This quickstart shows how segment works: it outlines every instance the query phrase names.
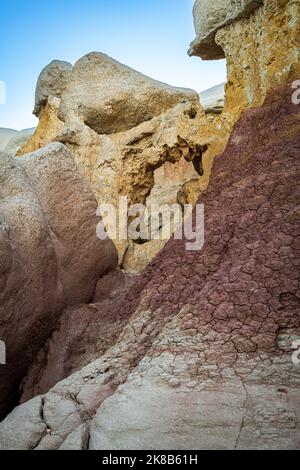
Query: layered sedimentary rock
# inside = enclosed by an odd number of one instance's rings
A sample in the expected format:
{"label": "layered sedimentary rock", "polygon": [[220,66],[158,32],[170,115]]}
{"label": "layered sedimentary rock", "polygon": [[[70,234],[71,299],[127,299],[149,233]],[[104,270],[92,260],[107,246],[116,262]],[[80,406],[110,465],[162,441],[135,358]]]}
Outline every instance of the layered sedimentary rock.
{"label": "layered sedimentary rock", "polygon": [[[90,53],[76,63],[61,94],[57,92],[57,76],[53,77],[54,85],[50,87],[47,68],[41,73],[47,77],[47,87],[44,91],[44,80],[39,79],[36,93],[38,97],[47,95],[47,100],[37,99],[40,109],[40,123],[30,142],[24,146],[20,153],[26,153],[42,146],[54,140],[64,143],[72,152],[86,179],[90,184],[97,198],[99,204],[110,203],[118,209],[119,196],[128,196],[128,203],[145,203],[148,196],[157,195],[156,202],[161,203],[162,184],[167,187],[170,200],[176,200],[183,191],[187,196],[187,203],[196,199],[204,184],[200,167],[202,155],[205,145],[199,137],[200,120],[204,113],[200,105],[198,94],[191,90],[176,88],[156,81],[139,73],[101,53]],[[120,265],[132,271],[141,271],[159,250],[164,243],[149,243],[144,246],[132,244],[127,239],[120,240],[115,240],[118,249]],[[199,162],[197,172],[193,161]],[[53,87],[55,96],[50,93]],[[122,262],[126,252],[126,260]],[[52,64],[48,66],[51,72]]]}
{"label": "layered sedimentary rock", "polygon": [[89,301],[93,296],[95,286],[100,276],[115,267],[117,259],[114,245],[108,240],[101,242],[96,235],[96,226],[98,222],[96,215],[97,203],[91,191],[78,171],[74,160],[68,149],[60,143],[53,143],[43,149],[20,158],[16,158],[1,152],[0,161],[0,321],[1,340],[5,342],[7,351],[7,365],[1,366],[0,395],[0,414],[14,401],[18,383],[33,359],[55,326],[59,315],[66,306]]}
{"label": "layered sedimentary rock", "polygon": [[[231,0],[219,2],[211,2],[204,0],[196,0],[194,8],[194,19],[196,32],[200,34],[196,38],[190,51],[191,54],[207,59],[221,58],[215,56],[213,51],[216,47],[221,52],[220,56],[226,58],[227,66],[227,78],[225,108],[225,120],[233,125],[244,108],[261,105],[270,89],[297,78],[300,70],[300,7],[299,0],[271,0],[239,1]],[[212,50],[203,56],[201,51],[202,45],[202,35],[205,41],[209,39]]]}
{"label": "layered sedimentary rock", "polygon": [[134,297],[127,296],[123,309],[131,314],[117,341],[97,360],[52,388],[46,395],[38,397],[17,408],[0,426],[0,440],[2,448],[45,449],[73,448],[108,449],[185,449],[187,441],[190,449],[259,449],[295,449],[299,447],[300,402],[299,398],[300,368],[292,362],[292,341],[300,338],[299,277],[299,227],[296,216],[299,186],[300,111],[291,101],[291,85],[273,91],[262,108],[250,110],[244,113],[235,128],[225,152],[215,159],[209,187],[198,201],[205,204],[205,245],[201,252],[186,252],[186,240],[170,240],[158,256],[134,284]]}
{"label": "layered sedimentary rock", "polygon": [[207,60],[226,57],[227,66],[227,82],[225,88],[225,99],[223,112],[219,115],[209,114],[202,118],[199,129],[200,140],[208,145],[208,149],[203,156],[206,176],[203,182],[207,184],[209,180],[210,170],[214,157],[224,151],[229,137],[235,124],[245,109],[262,105],[269,91],[275,87],[298,79],[300,75],[300,6],[299,0],[236,1],[232,0],[215,2],[203,0],[196,0],[194,8],[194,19],[197,36],[190,49],[190,54],[202,57]]}

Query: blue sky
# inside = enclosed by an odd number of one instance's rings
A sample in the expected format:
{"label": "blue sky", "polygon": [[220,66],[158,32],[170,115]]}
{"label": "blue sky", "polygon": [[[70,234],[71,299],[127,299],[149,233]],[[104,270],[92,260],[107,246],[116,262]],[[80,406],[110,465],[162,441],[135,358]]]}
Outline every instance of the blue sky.
{"label": "blue sky", "polygon": [[42,68],[54,59],[66,60],[73,63],[86,53],[93,51],[101,51],[130,66],[154,78],[174,85],[192,88],[201,91],[227,80],[225,61],[203,61],[199,58],[188,58],[187,51],[189,44],[195,36],[192,17],[193,0],[6,0],[1,2],[0,54],[0,79],[6,83],[6,105],[0,105],[0,127],[9,127],[19,129],[35,126],[37,121],[32,113],[36,80]]}

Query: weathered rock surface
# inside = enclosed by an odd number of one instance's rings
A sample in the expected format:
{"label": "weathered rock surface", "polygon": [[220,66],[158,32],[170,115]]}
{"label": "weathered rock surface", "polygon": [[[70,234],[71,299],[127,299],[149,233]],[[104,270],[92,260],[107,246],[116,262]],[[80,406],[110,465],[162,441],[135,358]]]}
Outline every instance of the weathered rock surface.
{"label": "weathered rock surface", "polygon": [[49,96],[60,98],[63,92],[67,86],[70,79],[73,66],[69,63],[64,61],[54,60],[43,69],[38,79],[36,88],[35,99],[35,104],[33,113],[39,117],[41,109],[46,105]]}
{"label": "weathered rock surface", "polygon": [[[224,151],[229,137],[235,124],[244,110],[262,105],[269,91],[276,87],[298,79],[300,75],[300,15],[299,0],[270,0],[263,2],[251,2],[258,7],[249,15],[236,19],[221,27],[216,31],[214,42],[222,50],[227,62],[227,82],[225,88],[225,100],[223,112],[219,115],[207,114],[200,120],[199,133],[200,141],[208,147],[202,158],[205,174],[200,183],[202,190],[209,180],[211,166],[215,157]],[[241,9],[248,2],[211,2],[204,2],[200,1],[195,3],[195,22],[199,21],[199,26],[208,19],[213,25],[218,14],[218,6],[225,16],[234,17],[237,10]],[[215,59],[214,51],[203,58]],[[228,5],[228,10],[222,8]],[[201,5],[206,6],[202,10]]]}
{"label": "weathered rock surface", "polygon": [[[72,152],[86,179],[90,184],[97,198],[99,204],[111,203],[117,208],[119,204],[119,196],[128,196],[128,203],[145,203],[149,195],[156,194],[156,202],[161,203],[162,186],[168,186],[171,198],[176,200],[178,195],[187,187],[186,196],[194,200],[198,197],[204,176],[195,171],[194,160],[200,161],[205,146],[199,136],[200,119],[205,115],[200,105],[198,94],[191,90],[175,88],[151,79],[125,66],[102,53],[91,53],[79,60],[74,67],[67,85],[60,98],[56,96],[49,96],[47,102],[40,110],[40,123],[30,142],[24,146],[20,153],[26,153],[42,146],[54,140],[64,143]],[[121,266],[132,271],[141,271],[162,246],[162,242],[146,244],[141,251],[139,246],[129,246],[129,240],[116,239],[115,243],[119,253],[119,262]],[[165,174],[163,185],[156,177],[155,172],[160,171]],[[141,254],[136,256],[137,250]]]}
{"label": "weathered rock surface", "polygon": [[68,149],[60,143],[54,143],[38,151],[18,159],[1,152],[0,161],[0,331],[1,340],[6,343],[7,353],[7,364],[0,369],[0,414],[13,402],[18,383],[33,359],[55,326],[59,315],[66,306],[89,301],[92,297],[97,280],[116,264],[116,252],[111,241],[101,242],[96,235],[96,225],[98,221],[96,214],[96,201],[90,189],[78,171],[74,160]]}
{"label": "weathered rock surface", "polygon": [[[52,449],[70,445],[79,449],[87,445],[82,425],[89,426],[89,449],[184,449],[188,441],[190,449],[299,449],[300,400],[299,396],[300,368],[292,363],[290,338],[300,338],[299,277],[299,227],[296,216],[296,209],[299,198],[299,181],[300,111],[290,100],[290,86],[274,91],[261,109],[245,111],[235,128],[225,152],[215,160],[210,185],[199,201],[205,204],[205,246],[201,252],[186,252],[185,241],[171,240],[135,283],[135,295],[126,299],[123,307],[131,315],[119,338],[100,358],[52,388],[44,397],[28,402],[15,410],[0,426],[0,441],[2,448],[23,448]],[[17,431],[12,429],[15,422],[20,422]]]}
{"label": "weathered rock surface", "polygon": [[194,100],[197,100],[196,92],[186,89],[175,88],[152,79],[120,63],[106,55],[95,51],[83,57],[75,64],[70,80],[62,97],[59,113],[60,119],[67,123],[78,118],[99,134],[108,134],[125,131],[132,128],[161,114],[178,103]]}
{"label": "weathered rock surface", "polygon": [[263,4],[263,0],[196,0],[193,8],[194,22],[197,37],[192,43],[189,52],[190,55],[195,55],[207,60],[224,58],[224,51],[215,40],[215,36],[217,32],[224,27],[237,21],[242,18],[246,18],[256,9]]}
{"label": "weathered rock surface", "polygon": [[219,30],[216,36],[216,41],[224,51],[227,63],[227,79],[224,113],[228,122],[236,122],[243,110],[250,107],[261,106],[269,90],[277,86],[291,82],[299,78],[300,72],[300,0],[268,0],[247,19],[242,19]]}
{"label": "weathered rock surface", "polygon": [[200,93],[200,101],[203,108],[206,113],[211,113],[220,114],[223,110],[224,106],[225,92],[225,83],[218,85],[213,87]]}
{"label": "weathered rock surface", "polygon": [[[60,141],[66,144],[73,154],[86,179],[91,185],[99,204],[108,203],[118,206],[119,195],[128,196],[130,202],[144,203],[155,194],[159,204],[165,187],[169,188],[171,199],[193,203],[207,186],[214,157],[223,152],[234,125],[244,110],[262,104],[269,90],[273,87],[298,78],[300,73],[299,39],[300,35],[300,9],[298,0],[238,1],[208,2],[203,0],[196,2],[194,12],[196,29],[201,41],[196,40],[194,54],[199,41],[200,48],[210,45],[203,57],[214,59],[217,50],[227,60],[228,74],[224,107],[222,112],[222,95],[214,103],[214,89],[199,97],[204,105],[204,112],[195,93],[160,84],[99,53],[92,53],[79,60],[72,71],[70,80],[60,98],[49,95],[47,103],[40,110],[40,123],[34,135],[19,153],[31,152],[53,141]],[[140,272],[164,245],[163,241],[140,244],[118,239],[114,241],[118,250],[120,266],[131,272]],[[195,173],[192,160],[200,160],[203,171],[201,175]],[[167,173],[162,185],[155,176],[156,172]],[[182,180],[177,178],[178,170]],[[141,85],[137,94],[137,84]]]}
{"label": "weathered rock surface", "polygon": [[58,119],[57,115],[60,103],[60,98],[49,96],[45,106],[42,106],[39,112],[39,123],[34,133],[30,139],[20,148],[16,154],[18,156],[28,153],[32,152],[41,148],[56,140],[56,136],[60,133],[64,126],[63,122]]}
{"label": "weathered rock surface", "polygon": [[33,134],[36,128],[25,129],[21,131],[17,131],[12,129],[0,128],[0,151],[8,153],[12,155],[16,155],[19,149],[24,146]]}
{"label": "weathered rock surface", "polygon": [[[104,276],[98,281],[92,303],[88,305],[81,305],[74,307],[70,307],[61,315],[54,331],[38,353],[20,387],[21,403],[29,400],[34,396],[46,393],[57,383],[91,362],[102,354],[114,344],[125,325],[131,312],[129,309],[123,309],[130,299],[134,298],[135,288],[131,289],[136,280],[136,276],[127,275],[118,268]],[[138,295],[135,296],[138,302]]]}

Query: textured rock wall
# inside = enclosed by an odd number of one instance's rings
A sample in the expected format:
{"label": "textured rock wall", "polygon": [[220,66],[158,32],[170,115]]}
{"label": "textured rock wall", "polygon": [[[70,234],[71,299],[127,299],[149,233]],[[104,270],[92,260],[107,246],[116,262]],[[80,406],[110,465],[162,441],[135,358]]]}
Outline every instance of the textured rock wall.
{"label": "textured rock wall", "polygon": [[[99,203],[111,203],[117,206],[119,195],[127,195],[131,202],[144,203],[150,201],[158,203],[172,202],[194,203],[199,195],[208,185],[213,158],[224,150],[233,127],[244,109],[261,105],[270,89],[300,76],[300,15],[299,0],[235,1],[209,2],[205,0],[197,0],[194,9],[194,18],[197,35],[190,53],[209,59],[226,57],[228,77],[224,110],[215,103],[211,108],[207,108],[204,101],[204,113],[195,92],[176,89],[150,79],[99,53],[91,53],[79,60],[73,70],[71,65],[55,61],[42,72],[37,84],[36,101],[41,121],[31,141],[21,149],[20,153],[32,151],[54,140],[62,142],[67,145],[74,155],[86,179],[90,183]],[[116,240],[120,265],[128,271],[140,272],[164,245],[163,241],[140,244]],[[192,160],[201,156],[202,174],[197,174],[194,170]]]}
{"label": "textured rock wall", "polygon": [[247,19],[242,19],[218,31],[216,35],[216,41],[224,51],[227,63],[227,70],[228,80],[226,88],[226,96],[224,113],[230,116],[228,119],[235,122],[243,109],[255,106],[261,106],[269,90],[275,87],[299,78],[300,72],[300,0],[287,0],[283,1],[273,0],[268,0]]}
{"label": "textured rock wall", "polygon": [[66,147],[57,142],[36,152],[20,158],[14,158],[4,153],[0,155],[0,320],[1,340],[5,342],[7,350],[7,364],[2,366],[0,372],[0,414],[14,402],[19,383],[31,362],[54,328],[61,312],[67,306],[89,301],[93,296],[95,285],[100,276],[116,266],[117,259],[113,244],[109,241],[101,242],[96,235],[96,201],[91,191],[78,171],[72,156]]}
{"label": "textured rock wall", "polygon": [[[201,182],[201,189],[205,188],[209,181],[210,171],[214,157],[224,151],[234,125],[239,118],[243,110],[262,105],[269,91],[275,87],[300,78],[300,0],[283,0],[247,1],[243,2],[232,0],[224,2],[214,2],[203,0],[197,0],[193,11],[196,30],[200,35],[194,42],[190,53],[208,59],[225,57],[227,64],[227,82],[225,88],[225,101],[223,113],[218,116],[208,115],[202,118],[199,129],[200,142],[208,145],[208,149],[203,156],[203,165],[205,169],[205,175]],[[202,51],[202,32],[205,44],[208,38],[210,47],[203,56]],[[207,31],[213,31],[212,35],[206,37]],[[220,56],[215,57],[216,46]],[[241,14],[242,9],[247,13]]]}
{"label": "textured rock wall", "polygon": [[0,425],[0,441],[2,448],[45,449],[74,448],[107,449],[185,449],[187,441],[191,449],[299,449],[300,402],[299,397],[299,366],[292,364],[292,341],[300,337],[299,278],[299,223],[296,212],[299,194],[300,111],[291,101],[292,87],[288,86],[273,91],[262,108],[252,109],[244,113],[235,128],[225,152],[215,160],[210,185],[199,201],[206,207],[205,244],[202,252],[186,252],[185,241],[171,240],[135,283],[133,296],[127,296],[119,315],[130,313],[130,318],[116,342],[97,360],[57,385],[44,396],[37,397],[18,408]]}
{"label": "textured rock wall", "polygon": [[[119,196],[128,196],[128,203],[145,203],[149,195],[157,203],[169,202],[161,196],[162,192],[169,195],[169,201],[177,201],[184,189],[188,202],[195,202],[201,189],[203,176],[196,172],[193,163],[194,158],[201,159],[205,145],[201,144],[198,134],[201,118],[205,115],[200,105],[198,94],[191,90],[176,88],[153,80],[123,65],[101,53],[91,53],[79,60],[68,75],[67,85],[63,81],[64,89],[60,91],[59,78],[61,74],[57,74],[57,66],[53,70],[53,62],[42,73],[37,84],[36,97],[45,97],[37,99],[40,118],[39,126],[29,143],[23,147],[20,153],[26,153],[42,146],[54,140],[64,143],[72,152],[86,179],[90,184],[100,204],[111,203],[118,208]],[[142,246],[125,240],[114,240],[118,249],[120,265],[131,271],[141,271],[164,244],[160,241],[147,243]],[[159,168],[164,176],[163,181],[158,178]]]}
{"label": "textured rock wall", "polygon": [[196,55],[204,59],[208,60],[224,58],[224,51],[216,41],[215,38],[217,32],[226,26],[233,23],[242,18],[247,18],[256,9],[263,4],[263,0],[196,0],[193,9],[194,23],[197,36],[191,45],[189,52],[190,55]]}

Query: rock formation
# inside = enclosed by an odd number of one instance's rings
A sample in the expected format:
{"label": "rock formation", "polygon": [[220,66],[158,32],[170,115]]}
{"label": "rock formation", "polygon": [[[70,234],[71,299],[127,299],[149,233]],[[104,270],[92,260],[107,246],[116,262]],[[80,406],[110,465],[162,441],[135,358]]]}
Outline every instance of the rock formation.
{"label": "rock formation", "polygon": [[33,112],[38,118],[42,109],[47,103],[49,96],[60,98],[62,94],[66,88],[70,79],[73,67],[70,63],[58,60],[54,60],[42,70],[37,82],[35,97],[35,104]]}
{"label": "rock formation", "polygon": [[0,395],[0,414],[15,399],[14,393],[27,368],[55,326],[59,315],[66,306],[87,302],[93,297],[95,285],[101,275],[115,267],[116,255],[112,242],[108,241],[101,242],[96,235],[96,200],[77,169],[73,158],[67,148],[59,143],[54,143],[38,151],[20,158],[14,158],[2,152],[0,160],[0,282],[1,286],[0,317],[1,340],[6,343],[7,353],[7,366],[1,366]]}
{"label": "rock formation", "polygon": [[[35,398],[16,409],[0,426],[0,440],[2,448],[53,449],[66,448],[115,449],[184,449],[188,439],[190,449],[254,449],[299,448],[299,369],[291,360],[291,341],[300,336],[297,239],[299,232],[295,215],[299,189],[297,183],[299,176],[299,108],[291,102],[291,87],[287,86],[273,91],[262,108],[246,111],[236,126],[225,152],[215,160],[210,184],[200,200],[206,207],[205,247],[201,252],[186,252],[185,241],[171,240],[134,285],[134,296],[127,297],[123,309],[131,314],[117,341],[98,359],[57,385],[45,395]],[[15,426],[22,420],[22,427]]]}
{"label": "rock formation", "polygon": [[195,29],[197,35],[191,46],[189,51],[190,55],[195,55],[199,56],[203,59],[208,60],[224,58],[224,51],[216,40],[216,33],[226,26],[236,22],[241,19],[246,18],[256,9],[263,4],[264,0],[216,0],[212,2],[209,0],[196,0],[193,9]]}
{"label": "rock formation", "polygon": [[207,90],[201,93],[200,94],[200,101],[205,113],[209,113],[218,114],[222,113],[224,108],[225,88],[225,83],[218,85]]}
{"label": "rock formation", "polygon": [[201,143],[208,147],[202,158],[206,176],[202,179],[201,190],[208,184],[209,180],[211,167],[215,156],[224,151],[230,135],[242,112],[246,109],[262,105],[269,91],[276,87],[298,79],[300,75],[300,13],[299,0],[226,0],[218,1],[196,0],[194,8],[194,20],[197,37],[192,44],[189,53],[207,60],[226,57],[227,66],[227,82],[225,88],[225,99],[223,112],[219,115],[208,114],[200,119],[199,136]]}
{"label": "rock formation", "polygon": [[[197,35],[190,52],[206,59],[226,57],[228,69],[224,110],[220,87],[200,96],[191,91],[176,89],[156,82],[99,53],[90,53],[73,66],[57,64],[43,71],[37,87],[36,109],[41,122],[30,140],[19,152],[20,158],[3,155],[0,176],[0,239],[2,298],[1,322],[14,357],[9,359],[17,367],[1,381],[3,399],[20,384],[21,404],[0,423],[0,449],[156,449],[201,449],[297,449],[300,445],[299,365],[293,360],[294,342],[300,342],[299,227],[297,216],[299,193],[300,106],[292,102],[292,82],[300,73],[299,48],[300,0],[251,0],[212,2],[197,0],[193,11]],[[202,251],[186,251],[186,239],[144,243],[116,240],[120,269],[112,242],[95,240],[95,199],[85,183],[89,183],[98,201],[116,204],[120,195],[126,195],[130,202],[201,203],[205,208],[205,242]],[[12,323],[19,341],[12,345]],[[72,153],[84,178],[77,171]],[[191,218],[196,227],[196,210]]]}
{"label": "rock formation", "polygon": [[269,90],[277,86],[290,82],[299,78],[300,68],[300,5],[299,0],[265,0],[262,6],[256,10],[248,19],[243,19],[233,23],[219,30],[216,35],[216,42],[223,48],[227,63],[227,81],[224,113],[228,116],[227,120],[235,122],[239,117],[242,111],[247,108],[262,105]]}
{"label": "rock formation", "polygon": [[[47,98],[37,100],[40,116],[40,122],[35,134],[27,145],[18,153],[25,153],[36,149],[54,140],[64,143],[72,152],[86,179],[90,184],[100,204],[112,203],[117,208],[119,196],[127,196],[130,203],[145,203],[148,196],[153,200],[153,194],[157,195],[155,202],[159,203],[166,202],[161,200],[162,186],[168,186],[167,194],[170,200],[177,202],[178,195],[184,191],[188,195],[186,203],[195,202],[201,189],[204,185],[200,174],[196,172],[193,163],[195,159],[201,159],[204,147],[198,135],[200,119],[204,114],[200,104],[198,94],[191,90],[175,88],[151,79],[125,66],[103,54],[94,52],[85,56],[76,63],[70,74],[68,69],[68,79],[63,81],[64,90],[60,93],[59,77],[52,72],[53,62],[42,73],[37,83],[36,96]],[[119,264],[130,271],[141,271],[163,246],[162,242],[151,242],[142,246],[131,243],[127,240],[115,240],[119,255]]]}
{"label": "rock formation", "polygon": [[16,155],[21,148],[26,144],[35,131],[35,128],[26,129],[19,131],[11,129],[4,128],[0,128],[0,151],[11,154],[12,155]]}
{"label": "rock formation", "polygon": [[[222,120],[230,126],[230,131],[243,110],[249,107],[261,105],[270,89],[298,78],[300,65],[300,50],[299,46],[300,28],[300,15],[299,0],[248,0],[238,1],[234,0],[218,1],[196,0],[194,8],[194,20],[197,36],[191,46],[189,53],[207,59],[226,58],[227,66],[227,77],[225,107]],[[208,45],[207,53],[204,49]]]}

